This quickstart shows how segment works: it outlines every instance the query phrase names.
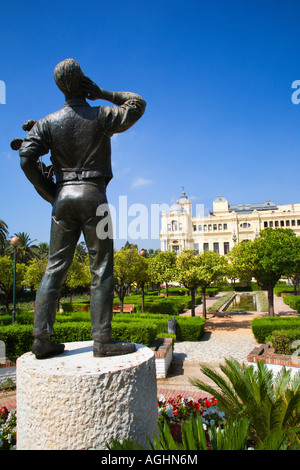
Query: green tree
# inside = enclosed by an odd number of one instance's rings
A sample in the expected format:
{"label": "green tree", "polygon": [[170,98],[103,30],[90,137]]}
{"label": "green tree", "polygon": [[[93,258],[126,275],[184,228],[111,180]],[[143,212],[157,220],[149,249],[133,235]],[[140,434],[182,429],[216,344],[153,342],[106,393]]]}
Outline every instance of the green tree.
{"label": "green tree", "polygon": [[175,253],[161,251],[155,256],[149,259],[149,273],[152,281],[160,284],[165,283],[167,296],[168,296],[168,283],[175,280],[175,273],[176,261],[177,257]]}
{"label": "green tree", "polygon": [[45,272],[47,264],[47,259],[43,258],[39,259],[35,259],[31,260],[26,267],[26,269],[24,277],[22,284],[23,285],[29,286],[35,291],[37,290],[40,283]]}
{"label": "green tree", "polygon": [[300,373],[298,373],[292,378],[291,371],[284,368],[275,376],[267,368],[263,361],[257,362],[257,370],[252,366],[248,366],[231,359],[226,359],[224,364],[219,365],[221,373],[217,372],[215,368],[200,364],[200,370],[209,380],[194,379],[189,381],[195,386],[201,390],[214,396],[218,401],[218,405],[225,414],[233,420],[245,418],[250,420],[250,436],[255,446],[272,445],[272,441],[280,439],[282,446],[292,449],[299,448],[300,440]]}
{"label": "green tree", "polygon": [[82,287],[87,288],[91,283],[91,275],[87,260],[87,259],[83,260],[86,262],[80,262],[75,255],[66,279],[65,284],[70,290],[70,301],[72,302],[73,295],[76,288]]}
{"label": "green tree", "polygon": [[19,232],[14,234],[20,239],[21,243],[19,247],[17,249],[17,259],[18,263],[26,263],[36,257],[36,252],[38,248],[37,245],[32,244],[37,240],[31,240],[29,234],[24,232]]}
{"label": "green tree", "polygon": [[197,256],[199,265],[198,275],[199,277],[199,286],[201,289],[202,295],[203,311],[203,315],[206,319],[206,289],[212,285],[213,283],[217,283],[221,281],[227,273],[228,263],[226,257],[215,252],[211,251],[205,251]]}
{"label": "green tree", "polygon": [[191,296],[191,306],[192,316],[195,317],[195,295],[196,291],[199,286],[200,272],[199,259],[199,255],[195,255],[193,250],[183,250],[180,254],[176,260],[176,280],[182,284],[189,289]]}
{"label": "green tree", "polygon": [[137,260],[135,281],[137,285],[137,286],[141,288],[142,296],[142,312],[144,312],[144,298],[145,284],[146,284],[150,281],[149,266],[149,259],[147,258],[141,254],[139,254],[139,259]]}
{"label": "green tree", "polygon": [[8,227],[6,223],[2,220],[0,218],[0,252],[2,253],[4,250],[6,244],[6,240],[8,235]]}
{"label": "green tree", "polygon": [[292,282],[294,286],[294,293],[295,295],[299,295],[300,291],[299,292],[300,276],[300,238],[295,236],[293,246],[293,250],[291,254],[292,260],[292,267],[291,265],[288,273],[287,271],[287,276]]}
{"label": "green tree", "polygon": [[281,277],[290,274],[294,266],[294,249],[296,236],[291,229],[275,229],[267,228],[260,232],[259,238],[245,243],[239,243],[229,254],[231,260],[232,258],[238,270],[240,279],[250,278],[254,277],[261,288],[267,290],[268,294],[268,312],[269,316],[274,316],[274,287]]}
{"label": "green tree", "polygon": [[[14,262],[8,256],[0,257],[0,289],[3,291],[6,310],[7,314],[9,311],[9,303],[13,293],[14,273]],[[16,269],[16,291],[22,289],[22,283],[25,273],[26,268],[25,265],[17,264]]]}
{"label": "green tree", "polygon": [[87,256],[87,250],[85,242],[81,242],[77,244],[75,250],[75,255],[78,261],[80,262],[84,262]]}
{"label": "green tree", "polygon": [[115,290],[120,300],[120,312],[123,312],[123,308],[124,298],[128,290],[131,286],[137,279],[137,274],[141,256],[135,247],[124,248],[125,247],[120,250],[114,253],[114,270]]}
{"label": "green tree", "polygon": [[35,251],[35,254],[37,258],[42,260],[46,260],[48,259],[49,249],[49,244],[45,242],[40,242],[37,247]]}

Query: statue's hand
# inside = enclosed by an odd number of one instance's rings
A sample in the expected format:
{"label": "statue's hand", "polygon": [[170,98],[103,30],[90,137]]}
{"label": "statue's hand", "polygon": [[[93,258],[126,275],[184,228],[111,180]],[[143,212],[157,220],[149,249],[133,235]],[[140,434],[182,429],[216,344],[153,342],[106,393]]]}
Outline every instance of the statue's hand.
{"label": "statue's hand", "polygon": [[84,91],[85,95],[86,98],[90,100],[95,100],[101,98],[101,90],[99,86],[95,84],[92,80],[85,76],[84,76],[81,81],[81,85]]}

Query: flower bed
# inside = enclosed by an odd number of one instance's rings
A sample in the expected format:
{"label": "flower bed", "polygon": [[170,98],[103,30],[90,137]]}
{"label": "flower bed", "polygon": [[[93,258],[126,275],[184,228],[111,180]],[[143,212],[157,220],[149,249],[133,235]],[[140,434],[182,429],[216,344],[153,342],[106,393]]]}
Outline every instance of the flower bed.
{"label": "flower bed", "polygon": [[166,399],[163,395],[158,395],[158,407],[159,421],[167,420],[172,435],[174,440],[180,443],[181,441],[181,426],[182,422],[187,421],[192,415],[195,417],[200,414],[203,424],[204,430],[208,431],[213,422],[216,427],[218,427],[225,421],[225,413],[220,411],[218,407],[218,401],[214,398],[209,399],[205,398],[197,400],[190,398],[183,398],[180,394],[175,398],[170,398]]}
{"label": "flower bed", "polygon": [[9,412],[5,406],[0,409],[0,450],[10,450],[15,449],[16,443],[16,412],[14,411]]}

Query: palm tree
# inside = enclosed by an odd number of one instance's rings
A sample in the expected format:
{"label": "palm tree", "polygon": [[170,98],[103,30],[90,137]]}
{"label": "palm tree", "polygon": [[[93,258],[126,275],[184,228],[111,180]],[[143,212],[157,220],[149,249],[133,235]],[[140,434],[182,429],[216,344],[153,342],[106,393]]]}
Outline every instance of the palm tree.
{"label": "palm tree", "polygon": [[40,242],[37,247],[36,251],[36,255],[39,259],[44,260],[45,260],[48,258],[49,250],[49,244],[45,242]]}
{"label": "palm tree", "polygon": [[8,234],[8,227],[6,223],[2,220],[0,218],[0,251],[2,252],[4,249],[6,241]]}
{"label": "palm tree", "polygon": [[291,371],[284,368],[274,377],[273,372],[269,370],[263,361],[257,362],[257,369],[252,366],[248,366],[231,359],[226,359],[224,364],[219,365],[222,375],[213,368],[205,365],[200,365],[201,372],[212,380],[217,387],[196,379],[190,381],[193,385],[215,397],[219,402],[219,408],[227,414],[232,420],[244,417],[250,419],[250,436],[255,446],[260,445],[267,440],[277,439],[279,433],[289,449],[299,448],[300,438],[300,372],[292,378]]}
{"label": "palm tree", "polygon": [[37,240],[31,240],[29,234],[24,232],[17,232],[19,233],[15,233],[15,236],[19,237],[21,241],[20,245],[17,249],[17,259],[19,263],[25,263],[32,259],[36,257],[38,248],[37,245],[33,245],[33,243]]}

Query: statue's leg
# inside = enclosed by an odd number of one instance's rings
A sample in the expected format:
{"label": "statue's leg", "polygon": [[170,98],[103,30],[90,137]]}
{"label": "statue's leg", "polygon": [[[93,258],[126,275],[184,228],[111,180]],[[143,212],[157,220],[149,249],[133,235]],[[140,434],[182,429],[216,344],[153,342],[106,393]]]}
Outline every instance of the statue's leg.
{"label": "statue's leg", "polygon": [[74,223],[60,219],[53,215],[52,217],[51,232],[50,247],[47,267],[45,273],[37,291],[35,303],[33,336],[40,339],[49,338],[52,334],[58,305],[60,290],[66,278],[67,274],[72,262],[76,245],[80,236],[80,227]]}
{"label": "statue's leg", "polygon": [[83,231],[87,247],[89,251],[90,265],[92,280],[90,290],[90,309],[92,329],[92,337],[95,341],[108,342],[111,338],[111,325],[113,305],[114,284],[113,269],[113,240],[109,238],[100,240],[96,233],[96,223],[100,221],[98,216],[97,219],[92,219],[84,226]]}

